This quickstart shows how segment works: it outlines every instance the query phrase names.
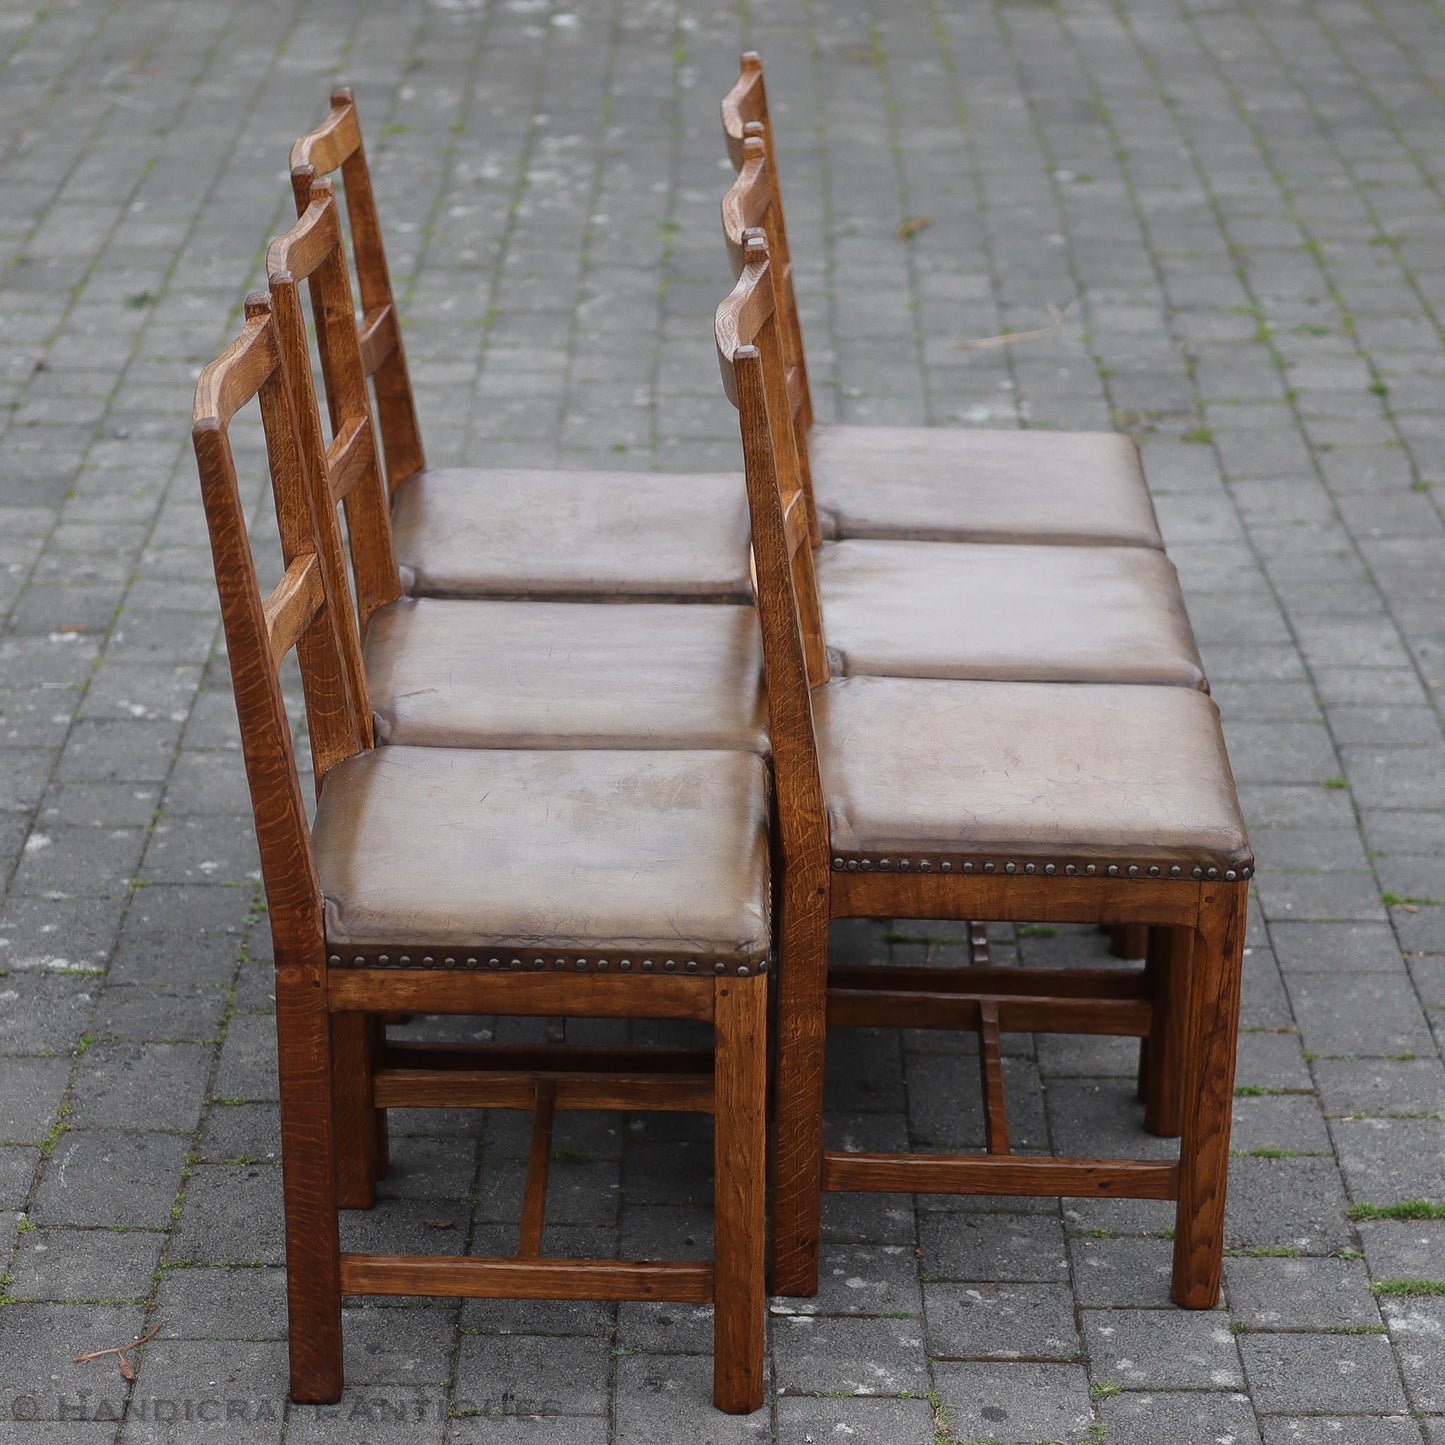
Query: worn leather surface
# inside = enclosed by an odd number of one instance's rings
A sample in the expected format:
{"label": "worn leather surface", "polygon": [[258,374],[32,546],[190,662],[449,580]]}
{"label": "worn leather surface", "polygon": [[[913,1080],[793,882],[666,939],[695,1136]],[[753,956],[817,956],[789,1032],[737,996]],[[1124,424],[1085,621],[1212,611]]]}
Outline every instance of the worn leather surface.
{"label": "worn leather surface", "polygon": [[528,748],[736,748],[766,754],[769,749],[758,618],[754,609],[730,604],[564,603],[407,598],[378,611],[367,632],[365,664],[378,737],[385,742],[420,746]]}
{"label": "worn leather surface", "polygon": [[747,501],[740,474],[448,469],[430,469],[406,481],[397,492],[393,511],[394,543],[408,591],[418,596],[603,598],[618,596],[750,601]]}
{"label": "worn leather surface", "polygon": [[987,680],[1116,681],[1208,688],[1173,565],[1162,552],[1140,547],[1090,548],[930,542],[851,540],[824,544],[815,555],[826,640],[834,673]]}
{"label": "worn leather surface", "polygon": [[313,834],[330,946],[515,947],[562,952],[614,949],[753,964],[769,956],[770,932],[767,769],[762,759],[746,753],[662,751],[490,751],[388,746],[362,753],[333,768],[323,784]]}
{"label": "worn leather surface", "polygon": [[944,682],[856,676],[834,680],[813,693],[821,768],[834,852],[900,856],[959,854],[1215,866],[1233,870],[1252,862],[1213,701],[1186,688],[983,682]]}
{"label": "worn leather surface", "polygon": [[818,515],[825,536],[1140,546],[1159,548],[1163,545],[1136,445],[1130,438],[1113,433],[986,430],[956,427],[816,426],[809,445]]}

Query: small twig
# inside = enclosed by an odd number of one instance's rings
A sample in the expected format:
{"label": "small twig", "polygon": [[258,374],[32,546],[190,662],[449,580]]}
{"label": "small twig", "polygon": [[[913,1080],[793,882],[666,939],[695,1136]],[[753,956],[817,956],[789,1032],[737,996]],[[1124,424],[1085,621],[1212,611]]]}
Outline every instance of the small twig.
{"label": "small twig", "polygon": [[1046,305],[1051,318],[1051,324],[1045,328],[1021,332],[1013,332],[955,343],[957,349],[983,349],[1020,342],[1046,338],[1056,332],[1062,327],[1064,318],[1059,309],[1051,302]]}
{"label": "small twig", "polygon": [[123,1355],[127,1351],[131,1350],[155,1337],[161,1330],[162,1324],[158,1323],[145,1334],[127,1345],[102,1349],[71,1358],[73,1363],[84,1363],[111,1354]]}

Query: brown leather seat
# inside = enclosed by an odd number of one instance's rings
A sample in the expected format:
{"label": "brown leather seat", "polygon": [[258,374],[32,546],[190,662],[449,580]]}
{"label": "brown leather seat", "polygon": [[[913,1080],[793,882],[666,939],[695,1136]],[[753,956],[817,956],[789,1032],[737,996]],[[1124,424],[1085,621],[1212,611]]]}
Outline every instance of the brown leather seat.
{"label": "brown leather seat", "polygon": [[857,677],[834,680],[813,693],[822,780],[830,820],[834,867],[905,871],[1047,872],[1166,876],[1245,877],[1253,864],[1213,701],[1184,688],[930,681]]}
{"label": "brown leather seat", "polygon": [[604,598],[611,597],[751,601],[748,515],[744,489],[738,474],[447,469],[427,469],[400,485],[393,508],[394,545],[408,590],[417,596]]}
{"label": "brown leather seat", "polygon": [[510,966],[514,955],[529,967],[620,966],[617,950],[625,950],[630,972],[754,970],[767,960],[771,943],[768,823],[769,789],[766,763],[750,753],[674,751],[498,751],[387,747],[360,753],[332,768],[323,786],[312,833],[332,962],[432,966]]}
{"label": "brown leather seat", "polygon": [[1161,552],[1141,547],[1096,548],[853,540],[823,544],[814,559],[833,673],[986,680],[1152,683],[1208,689],[1173,564]]}
{"label": "brown leather seat", "polygon": [[818,426],[811,433],[809,454],[820,525],[824,536],[1153,547],[1163,546],[1136,444],[1127,437],[1111,433],[983,430],[947,427]]}
{"label": "brown leather seat", "polygon": [[757,612],[730,605],[563,603],[409,598],[380,609],[367,630],[365,665],[377,735],[384,743],[442,747],[738,749],[766,755],[769,749]]}

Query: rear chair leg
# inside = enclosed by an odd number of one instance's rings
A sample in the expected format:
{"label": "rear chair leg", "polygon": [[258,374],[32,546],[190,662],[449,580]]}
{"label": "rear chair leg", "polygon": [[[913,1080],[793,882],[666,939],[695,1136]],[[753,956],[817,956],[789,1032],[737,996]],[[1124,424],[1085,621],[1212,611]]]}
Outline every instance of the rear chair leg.
{"label": "rear chair leg", "polygon": [[1204,884],[1192,967],[1188,970],[1182,1134],[1172,1285],[1173,1302],[1187,1308],[1208,1309],[1217,1303],[1220,1285],[1234,1076],[1248,884]]}
{"label": "rear chair leg", "polygon": [[1145,958],[1148,948],[1149,927],[1144,924],[1119,924],[1106,927],[1110,940],[1110,952],[1116,957],[1123,959]]}
{"label": "rear chair leg", "polygon": [[383,1172],[378,1157],[378,1144],[381,1133],[373,1103],[373,1054],[376,1032],[372,1017],[362,1013],[340,1013],[330,1016],[333,1061],[332,1080],[337,1148],[336,1171],[338,1204],[340,1208],[363,1209],[372,1207],[375,1201],[375,1180]]}
{"label": "rear chair leg", "polygon": [[764,1397],[767,1074],[767,975],[722,978],[715,986],[715,1085],[714,1404],[723,1412],[746,1415],[762,1406]]}
{"label": "rear chair leg", "polygon": [[795,900],[804,890],[796,884],[784,891],[778,982],[774,1152],[772,1290],[775,1294],[806,1297],[817,1294],[821,1232],[828,921],[826,912]]}
{"label": "rear chair leg", "polygon": [[[389,1138],[387,1109],[373,1107],[374,1137],[373,1172],[376,1179],[385,1178],[389,1171]],[[387,1017],[379,1015],[369,1015],[369,1080],[373,1085],[375,1072],[381,1061],[386,1045],[386,1035]],[[402,1015],[402,1023],[409,1021],[411,1015]]]}
{"label": "rear chair leg", "polygon": [[278,965],[276,980],[277,1023],[289,1327],[290,1397],[298,1403],[335,1403],[343,1389],[339,1236],[334,1158],[331,1038],[324,979],[313,969]]}
{"label": "rear chair leg", "polygon": [[1152,1016],[1141,1083],[1145,1106],[1145,1127],[1154,1134],[1164,1137],[1178,1137],[1182,1129],[1182,1088],[1186,1047],[1188,981],[1193,947],[1193,930],[1179,927],[1151,927],[1147,960]]}

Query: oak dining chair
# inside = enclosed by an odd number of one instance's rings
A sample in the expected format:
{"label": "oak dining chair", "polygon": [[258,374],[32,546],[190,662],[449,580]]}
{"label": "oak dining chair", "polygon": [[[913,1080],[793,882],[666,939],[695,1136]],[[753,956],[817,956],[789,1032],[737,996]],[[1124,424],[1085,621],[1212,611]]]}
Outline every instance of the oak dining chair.
{"label": "oak dining chair", "polygon": [[291,150],[291,178],[298,216],[309,206],[313,181],[330,176],[340,177],[362,310],[361,335],[364,366],[375,390],[381,446],[393,509],[394,545],[410,595],[545,599],[751,601],[745,499],[736,474],[490,468],[473,466],[438,468],[426,466],[414,397],[355,100],[349,88],[333,91],[330,110],[318,127],[296,141]]}
{"label": "oak dining chair", "polygon": [[[724,385],[738,409],[751,516],[773,749],[780,884],[773,1260],[774,1292],[807,1295],[817,1291],[822,1193],[837,1190],[1152,1198],[1176,1200],[1172,1299],[1202,1309],[1216,1303],[1220,1275],[1244,927],[1252,861],[1213,701],[1193,688],[832,677],[822,648],[804,488],[785,454],[791,401],[765,237],[753,234],[737,286],[716,312],[716,339]],[[1181,1080],[1182,1137],[1177,1160],[1033,1157],[1012,1152],[1001,1062],[1001,1035],[1008,1030],[1139,1034]],[[823,1095],[827,1028],[882,1024],[977,1030],[988,1144],[985,1153],[858,1152],[824,1148]],[[828,970],[829,920],[846,917],[1148,924],[1173,965],[1157,980],[1128,970]]]}
{"label": "oak dining chair", "polygon": [[[341,1295],[672,1300],[714,1304],[714,1401],[726,1412],[751,1412],[763,1399],[767,995],[772,947],[767,767],[755,754],[717,751],[495,750],[376,746],[337,640],[338,561],[318,538],[290,407],[295,388],[268,296],[251,296],[239,337],[201,373],[195,396],[193,439],[230,663],[274,946],[292,1398],[331,1403],[343,1390]],[[377,1142],[379,1111],[400,1105],[530,1108],[534,1124],[515,1257],[413,1256],[343,1251],[339,1239],[340,1192],[367,1181],[338,1181],[337,1134],[348,1128]],[[714,1243],[711,1259],[656,1261],[546,1257],[542,1252],[552,1115],[565,1108],[685,1110],[713,1114],[715,1133]],[[694,1020],[712,1024],[714,1046],[698,1055],[634,1047],[441,1050],[426,1067],[363,1069],[365,1035],[378,1016],[397,1009],[462,1014]],[[258,397],[281,528],[284,576],[268,594],[259,588],[230,436],[235,413]],[[318,793],[314,822],[309,821],[278,669],[293,647],[298,652]]]}
{"label": "oak dining chair", "polygon": [[[739,748],[765,755],[768,748],[757,621],[752,609],[733,604],[515,600],[407,596],[395,550],[355,315],[338,206],[329,181],[318,180],[302,217],[267,249],[267,273],[279,337],[294,379],[297,444],[309,473],[321,537],[341,574],[343,546],[349,550],[357,607],[344,592],[337,603],[348,669],[374,720],[378,742],[426,746],[564,748]],[[330,443],[325,438],[314,387],[312,354],[300,291],[309,286],[316,320],[315,347],[329,379]],[[345,507],[345,543],[335,511]]]}
{"label": "oak dining chair", "polygon": [[723,99],[721,111],[725,141],[735,168],[743,168],[749,136],[764,142],[773,216],[769,229],[780,297],[780,323],[815,543],[823,537],[878,538],[1152,547],[1163,546],[1137,447],[1127,436],[1103,432],[816,424],[807,368],[761,56],[749,51],[741,57],[739,79]]}

